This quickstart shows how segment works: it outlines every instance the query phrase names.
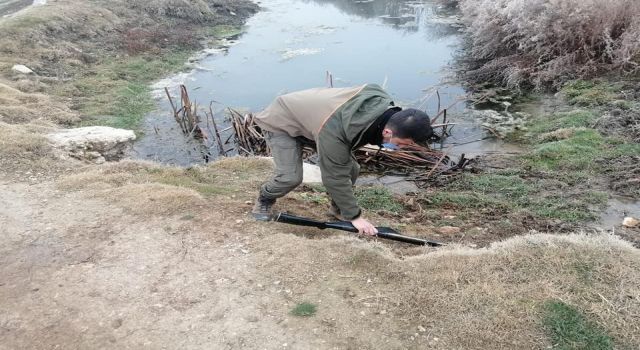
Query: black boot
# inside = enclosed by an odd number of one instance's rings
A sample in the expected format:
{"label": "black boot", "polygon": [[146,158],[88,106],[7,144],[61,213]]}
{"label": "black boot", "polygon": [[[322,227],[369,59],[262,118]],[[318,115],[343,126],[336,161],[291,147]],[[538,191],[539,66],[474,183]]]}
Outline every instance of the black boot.
{"label": "black boot", "polygon": [[264,196],[260,195],[257,200],[252,211],[252,216],[258,221],[271,221],[273,213],[272,212],[272,208],[276,200],[263,197]]}

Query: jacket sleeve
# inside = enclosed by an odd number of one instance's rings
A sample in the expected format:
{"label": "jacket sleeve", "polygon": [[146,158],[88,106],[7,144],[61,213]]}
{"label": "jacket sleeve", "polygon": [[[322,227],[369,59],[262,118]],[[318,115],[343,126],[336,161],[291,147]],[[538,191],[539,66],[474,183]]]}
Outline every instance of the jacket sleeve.
{"label": "jacket sleeve", "polygon": [[318,142],[319,164],[322,176],[322,181],[328,193],[340,210],[341,215],[348,220],[352,220],[358,218],[361,214],[361,210],[357,203],[352,187],[351,177],[351,173],[354,161],[351,155],[350,145],[344,143],[334,138],[333,142]]}

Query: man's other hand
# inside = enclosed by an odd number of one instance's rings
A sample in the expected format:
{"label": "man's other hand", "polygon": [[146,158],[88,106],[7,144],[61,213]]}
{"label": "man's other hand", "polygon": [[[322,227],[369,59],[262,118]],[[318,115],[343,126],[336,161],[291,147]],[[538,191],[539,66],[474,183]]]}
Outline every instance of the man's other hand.
{"label": "man's other hand", "polygon": [[376,228],[370,222],[365,219],[361,217],[358,218],[351,221],[354,227],[358,229],[360,234],[375,236],[378,232]]}

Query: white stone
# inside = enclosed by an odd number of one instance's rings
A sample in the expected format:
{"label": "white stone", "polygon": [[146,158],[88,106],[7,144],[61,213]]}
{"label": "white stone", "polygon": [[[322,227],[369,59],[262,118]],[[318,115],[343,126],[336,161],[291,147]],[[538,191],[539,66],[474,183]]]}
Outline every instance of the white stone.
{"label": "white stone", "polygon": [[636,219],[632,217],[625,217],[623,221],[622,225],[626,227],[630,227],[631,228],[640,226],[640,220]]}
{"label": "white stone", "polygon": [[23,74],[28,74],[35,73],[31,69],[23,65],[17,64],[12,67],[12,70]]}
{"label": "white stone", "polygon": [[318,183],[322,183],[322,179],[321,172],[319,166],[307,163],[303,163],[303,183],[308,184]]}
{"label": "white stone", "polygon": [[131,130],[119,129],[101,126],[94,126],[70,129],[64,129],[46,136],[52,142],[55,147],[63,149],[72,156],[76,158],[92,160],[100,163],[106,160],[117,160],[123,157],[125,152],[136,138],[135,133]]}
{"label": "white stone", "polygon": [[[321,184],[322,182],[321,172],[319,166],[307,163],[303,163],[303,184]],[[260,157],[267,160],[273,161],[273,157]]]}

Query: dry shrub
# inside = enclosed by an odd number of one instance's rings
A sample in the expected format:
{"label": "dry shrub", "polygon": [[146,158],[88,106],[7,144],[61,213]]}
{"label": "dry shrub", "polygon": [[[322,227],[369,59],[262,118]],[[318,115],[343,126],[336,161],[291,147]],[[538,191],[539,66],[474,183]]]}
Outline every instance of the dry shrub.
{"label": "dry shrub", "polygon": [[[576,307],[606,330],[622,348],[640,343],[640,332],[635,317],[640,311],[640,253],[626,242],[610,235],[532,235],[513,238],[484,249],[472,249],[461,247],[446,247],[437,251],[403,259],[395,258],[387,246],[348,239],[309,240],[289,235],[280,234],[270,236],[261,243],[265,258],[275,262],[267,266],[282,282],[282,287],[294,291],[293,300],[323,300],[319,307],[324,319],[334,322],[336,342],[345,341],[355,348],[516,349],[542,348],[550,344],[541,324],[542,314],[541,306],[547,301],[558,299]],[[269,312],[287,312],[274,306]],[[402,342],[381,344],[384,339]],[[298,230],[279,226],[278,230]]]}
{"label": "dry shrub", "polygon": [[473,63],[466,74],[472,81],[505,84],[513,88],[532,87],[557,87],[559,83],[569,78],[585,78],[608,71],[631,73],[640,72],[640,3],[636,0],[616,0],[612,1],[588,0],[459,0],[464,19],[468,27],[469,55]]}
{"label": "dry shrub", "polygon": [[628,110],[615,110],[605,114],[596,121],[595,128],[603,134],[606,135],[619,135],[628,138],[631,142],[640,143],[640,108],[636,107]]}

